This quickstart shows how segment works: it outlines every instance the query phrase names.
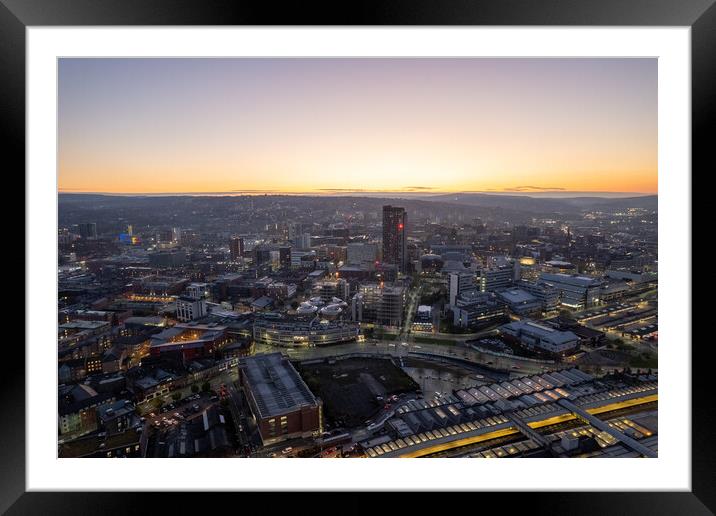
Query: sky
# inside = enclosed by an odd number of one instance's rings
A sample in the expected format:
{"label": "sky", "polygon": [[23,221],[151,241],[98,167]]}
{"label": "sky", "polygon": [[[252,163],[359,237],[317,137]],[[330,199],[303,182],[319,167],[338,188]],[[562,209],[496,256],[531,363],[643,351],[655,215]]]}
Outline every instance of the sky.
{"label": "sky", "polygon": [[58,75],[58,188],[63,192],[148,193],[316,193],[376,192],[437,193],[465,191],[506,193],[585,192],[657,193],[657,59],[632,58],[551,59],[541,58],[303,58],[93,59],[61,58]]}

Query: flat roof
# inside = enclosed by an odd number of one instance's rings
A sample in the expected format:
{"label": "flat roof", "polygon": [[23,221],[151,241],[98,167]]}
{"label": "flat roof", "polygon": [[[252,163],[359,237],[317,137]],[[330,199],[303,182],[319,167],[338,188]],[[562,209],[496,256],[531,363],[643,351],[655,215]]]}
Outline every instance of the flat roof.
{"label": "flat roof", "polygon": [[498,294],[500,296],[508,303],[523,303],[534,302],[538,300],[533,296],[527,292],[521,289],[511,289],[509,290],[503,291]]}
{"label": "flat roof", "polygon": [[59,325],[59,328],[66,329],[95,329],[111,325],[108,321],[99,321],[77,320],[73,320],[73,321],[65,323]]}
{"label": "flat roof", "polygon": [[595,286],[601,283],[601,279],[584,276],[558,273],[554,274],[548,273],[542,273],[539,278],[546,281],[552,281],[584,287]]}
{"label": "flat roof", "polygon": [[289,360],[280,353],[259,354],[242,360],[242,370],[255,401],[261,418],[265,418],[285,414],[296,410],[304,406],[316,406],[316,399]]}
{"label": "flat roof", "polygon": [[525,331],[534,335],[538,335],[542,338],[547,338],[554,342],[568,342],[577,339],[577,335],[570,331],[561,331],[557,329],[543,325],[528,319],[522,319],[524,320],[515,321],[505,325],[502,327],[521,331]]}

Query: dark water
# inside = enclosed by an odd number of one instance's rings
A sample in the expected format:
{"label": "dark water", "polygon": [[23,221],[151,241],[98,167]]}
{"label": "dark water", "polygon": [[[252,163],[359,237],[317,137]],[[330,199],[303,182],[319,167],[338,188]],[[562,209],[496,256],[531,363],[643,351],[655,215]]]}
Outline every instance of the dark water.
{"label": "dark water", "polygon": [[428,398],[436,392],[443,394],[450,394],[453,390],[482,384],[490,381],[490,377],[477,378],[478,373],[460,368],[455,366],[421,362],[412,360],[406,360],[403,370],[420,385],[425,397]]}

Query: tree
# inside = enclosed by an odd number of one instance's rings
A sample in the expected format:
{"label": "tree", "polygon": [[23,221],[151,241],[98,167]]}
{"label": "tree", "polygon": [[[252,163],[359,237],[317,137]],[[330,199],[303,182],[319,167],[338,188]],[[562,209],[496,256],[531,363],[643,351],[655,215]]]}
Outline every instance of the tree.
{"label": "tree", "polygon": [[211,390],[210,389],[211,387],[209,382],[207,381],[202,384],[201,389],[203,392],[207,392]]}
{"label": "tree", "polygon": [[180,400],[181,398],[181,394],[180,392],[176,392],[172,394],[172,398],[175,402]]}
{"label": "tree", "polygon": [[576,320],[573,314],[570,310],[565,309],[561,309],[559,312],[559,317],[567,321],[574,321]]}
{"label": "tree", "polygon": [[195,384],[194,383],[191,387],[191,392],[195,394],[199,392],[199,386]]}

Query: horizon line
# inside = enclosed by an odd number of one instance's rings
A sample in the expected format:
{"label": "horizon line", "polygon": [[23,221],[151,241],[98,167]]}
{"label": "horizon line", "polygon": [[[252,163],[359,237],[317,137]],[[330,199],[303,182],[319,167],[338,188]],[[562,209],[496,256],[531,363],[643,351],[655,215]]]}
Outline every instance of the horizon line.
{"label": "horizon line", "polygon": [[69,189],[58,189],[58,194],[71,195],[80,195],[131,196],[149,197],[154,196],[260,196],[275,195],[298,196],[359,196],[369,194],[395,194],[425,197],[451,195],[477,194],[503,196],[515,195],[520,196],[544,196],[549,195],[570,196],[594,196],[598,197],[609,196],[658,196],[658,192],[588,191],[578,190],[572,191],[555,189],[551,190],[503,190],[499,191],[485,190],[443,191],[417,190],[372,190],[350,189],[324,189],[316,191],[249,190],[210,191],[164,192],[118,192],[96,191],[84,191]]}

